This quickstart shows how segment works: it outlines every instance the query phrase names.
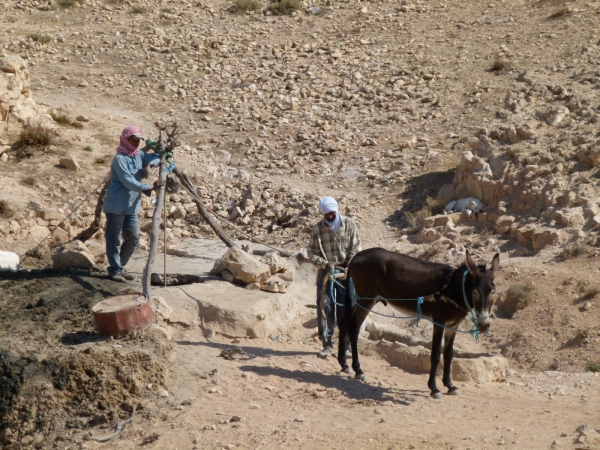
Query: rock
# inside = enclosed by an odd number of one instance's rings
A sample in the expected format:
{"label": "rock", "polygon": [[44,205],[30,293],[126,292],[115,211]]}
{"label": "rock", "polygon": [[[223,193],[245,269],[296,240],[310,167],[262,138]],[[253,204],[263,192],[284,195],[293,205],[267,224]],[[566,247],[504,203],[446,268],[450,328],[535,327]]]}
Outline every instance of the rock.
{"label": "rock", "polygon": [[501,234],[505,234],[509,232],[510,230],[511,225],[515,222],[516,218],[513,216],[506,215],[502,215],[496,220],[495,231]]}
{"label": "rock", "polygon": [[564,118],[568,116],[570,113],[569,109],[565,106],[549,105],[537,111],[536,113],[539,118],[543,120],[550,125],[555,126],[562,122]]}
{"label": "rock", "polygon": [[301,415],[297,416],[294,420],[296,422],[304,422],[304,418],[303,415]]}
{"label": "rock", "polygon": [[51,209],[46,209],[41,211],[40,216],[43,219],[47,221],[58,220],[60,220],[60,215],[57,210]]}
{"label": "rock", "polygon": [[250,290],[259,290],[261,289],[261,285],[258,283],[250,283],[245,286],[245,289]]}
{"label": "rock", "polygon": [[224,269],[225,270],[226,270],[226,266],[224,264],[222,260],[222,258],[218,258],[215,262],[210,272],[211,275],[220,275]]}
{"label": "rock", "polygon": [[7,271],[18,271],[20,268],[20,259],[18,255],[14,253],[5,251],[0,251],[0,272]]}
{"label": "rock", "polygon": [[208,424],[203,427],[203,430],[215,430],[217,429],[216,425],[210,424]]}
{"label": "rock", "polygon": [[159,390],[157,394],[158,398],[169,398],[169,394],[167,390],[162,389],[160,390]]}
{"label": "rock", "polygon": [[238,248],[232,247],[222,256],[222,262],[225,266],[233,275],[236,279],[248,283],[258,283],[262,285],[269,277],[271,274],[270,267]]}
{"label": "rock", "polygon": [[66,157],[68,158],[61,158],[59,162],[59,166],[70,170],[78,171],[82,170],[79,164],[75,158],[71,157]]}
{"label": "rock", "polygon": [[438,215],[432,216],[425,219],[423,223],[424,227],[428,228],[446,225],[449,221],[449,219],[448,215],[444,214],[440,214]]}
{"label": "rock", "polygon": [[228,270],[226,269],[221,272],[221,276],[225,281],[232,282],[236,279],[235,278],[231,272]]}
{"label": "rock", "polygon": [[259,404],[254,403],[250,403],[249,408],[252,409],[259,409],[261,408]]}
{"label": "rock", "polygon": [[52,256],[53,264],[53,268],[58,269],[76,268],[85,269],[90,269],[95,267],[95,259],[94,257],[83,242],[76,240],[67,243],[53,250]]}
{"label": "rock", "polygon": [[269,252],[262,257],[262,261],[269,266],[272,275],[285,270],[287,265],[286,260],[280,256],[277,252]]}
{"label": "rock", "polygon": [[0,58],[0,71],[4,72],[9,73],[17,74],[19,71],[26,70],[26,65],[25,61],[20,56],[14,55],[8,55]]}
{"label": "rock", "polygon": [[179,219],[183,219],[186,217],[187,213],[184,207],[182,206],[178,206],[173,212],[171,215],[171,217],[175,220]]}
{"label": "rock", "polygon": [[170,307],[162,297],[153,297],[154,307],[155,312],[163,317],[163,319],[168,321],[171,316],[173,312],[172,308]]}
{"label": "rock", "polygon": [[532,248],[536,252],[557,241],[560,236],[558,230],[552,228],[544,227],[534,224],[528,224],[516,230],[517,239],[523,243],[530,244]]}
{"label": "rock", "polygon": [[508,361],[503,356],[492,356],[494,357],[464,358],[454,358],[452,366],[452,378],[457,381],[474,381],[478,383],[497,382],[505,382],[508,370]]}

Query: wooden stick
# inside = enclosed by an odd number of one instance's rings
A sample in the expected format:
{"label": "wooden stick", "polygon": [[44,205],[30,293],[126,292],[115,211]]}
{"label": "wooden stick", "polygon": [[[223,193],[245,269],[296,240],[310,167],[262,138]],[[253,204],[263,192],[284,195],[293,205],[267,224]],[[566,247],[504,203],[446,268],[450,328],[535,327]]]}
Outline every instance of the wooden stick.
{"label": "wooden stick", "polygon": [[100,229],[100,223],[102,214],[102,210],[105,197],[108,188],[111,183],[111,179],[110,176],[104,184],[99,196],[95,210],[94,219],[88,228],[79,233],[73,240],[78,240],[84,242],[88,240],[94,236]]}
{"label": "wooden stick", "polygon": [[[162,180],[164,184],[158,188],[156,198],[155,208],[152,220],[152,227],[150,232],[149,247],[149,255],[147,263],[143,273],[142,286],[143,292],[151,303],[151,280],[152,268],[157,253],[163,204],[163,199],[165,195],[165,187],[167,174],[166,163],[166,152],[161,154],[160,165],[159,180]],[[159,141],[161,149],[165,149],[164,145],[163,128],[159,133]]]}
{"label": "wooden stick", "polygon": [[190,193],[196,204],[199,212],[220,239],[224,242],[227,247],[233,247],[240,248],[225,232],[205,207],[202,203],[195,187],[189,177],[183,172],[176,168],[172,171],[177,177],[181,183],[182,186]]}

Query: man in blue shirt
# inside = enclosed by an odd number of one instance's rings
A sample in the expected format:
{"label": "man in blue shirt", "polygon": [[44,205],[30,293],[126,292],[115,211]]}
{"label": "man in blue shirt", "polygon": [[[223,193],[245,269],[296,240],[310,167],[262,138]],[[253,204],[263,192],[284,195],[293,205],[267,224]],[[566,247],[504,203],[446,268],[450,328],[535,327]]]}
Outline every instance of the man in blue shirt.
{"label": "man in blue shirt", "polygon": [[[138,127],[128,126],[123,131],[120,138],[120,144],[111,164],[111,183],[107,190],[103,208],[106,218],[106,251],[109,264],[108,273],[112,280],[117,281],[133,280],[135,277],[123,270],[139,243],[140,231],[138,216],[141,205],[141,193],[149,195],[160,186],[164,185],[163,181],[157,180],[152,184],[143,183],[141,178],[148,178],[148,165],[157,165],[161,157],[157,154],[145,152],[146,148],[138,150],[139,144],[143,136],[142,132]],[[123,235],[123,243],[120,242]]]}

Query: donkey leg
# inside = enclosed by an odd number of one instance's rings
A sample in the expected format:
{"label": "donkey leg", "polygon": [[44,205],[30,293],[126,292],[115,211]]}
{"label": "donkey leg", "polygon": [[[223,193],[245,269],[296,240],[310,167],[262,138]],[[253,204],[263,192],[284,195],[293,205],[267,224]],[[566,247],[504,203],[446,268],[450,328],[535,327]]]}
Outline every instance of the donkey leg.
{"label": "donkey leg", "polygon": [[351,372],[347,363],[346,352],[346,348],[345,344],[346,338],[348,335],[348,325],[352,317],[348,314],[344,319],[339,327],[339,340],[340,344],[338,347],[338,361],[341,367],[341,372],[347,373]]}
{"label": "donkey leg", "polygon": [[[355,378],[365,382],[366,377],[360,366],[357,343],[361,325],[363,323],[371,308],[367,310],[356,307],[352,315],[352,319],[348,321],[349,325],[349,330],[348,328],[352,353],[352,367],[355,372]],[[373,304],[370,305],[372,308]]]}
{"label": "donkey leg", "polygon": [[442,339],[444,332],[444,328],[438,325],[434,325],[431,354],[431,368],[429,380],[428,385],[431,391],[431,396],[436,399],[444,398],[441,393],[437,388],[436,381],[436,374],[437,370],[441,357],[441,349]]}
{"label": "donkey leg", "polygon": [[460,393],[457,387],[452,384],[451,375],[451,366],[453,358],[453,346],[456,332],[451,330],[446,330],[444,337],[444,352],[443,356],[444,358],[443,381],[444,386],[448,388],[448,395],[459,395]]}

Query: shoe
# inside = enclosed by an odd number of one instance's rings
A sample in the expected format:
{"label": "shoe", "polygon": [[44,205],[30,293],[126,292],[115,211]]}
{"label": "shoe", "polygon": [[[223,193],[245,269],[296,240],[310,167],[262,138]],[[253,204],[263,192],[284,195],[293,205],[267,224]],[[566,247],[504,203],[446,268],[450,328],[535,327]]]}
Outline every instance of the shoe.
{"label": "shoe", "polygon": [[110,279],[117,282],[125,282],[126,280],[123,275],[119,273],[119,274],[112,275],[111,274]]}
{"label": "shoe", "polygon": [[133,275],[127,272],[123,271],[120,275],[126,280],[132,281],[135,280],[136,277]]}
{"label": "shoe", "polygon": [[333,351],[333,347],[330,345],[326,345],[322,351],[318,353],[318,357],[323,359],[327,359],[328,357],[332,355]]}

